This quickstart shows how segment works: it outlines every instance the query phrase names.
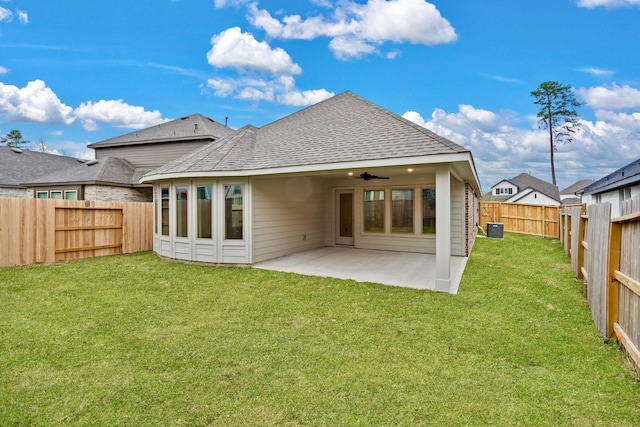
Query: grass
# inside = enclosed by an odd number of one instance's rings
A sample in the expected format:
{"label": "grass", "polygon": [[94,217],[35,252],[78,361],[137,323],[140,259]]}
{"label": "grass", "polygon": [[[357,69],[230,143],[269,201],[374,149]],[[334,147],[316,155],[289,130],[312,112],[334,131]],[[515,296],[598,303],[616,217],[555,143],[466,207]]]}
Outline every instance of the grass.
{"label": "grass", "polygon": [[0,425],[136,425],[194,426],[239,425],[601,425],[632,426],[640,420],[640,386],[617,346],[604,344],[593,325],[580,283],[574,279],[559,243],[550,240],[506,233],[504,239],[477,239],[457,296],[415,290],[243,268],[195,266],[164,261],[149,253],[91,259],[45,266],[0,269]]}

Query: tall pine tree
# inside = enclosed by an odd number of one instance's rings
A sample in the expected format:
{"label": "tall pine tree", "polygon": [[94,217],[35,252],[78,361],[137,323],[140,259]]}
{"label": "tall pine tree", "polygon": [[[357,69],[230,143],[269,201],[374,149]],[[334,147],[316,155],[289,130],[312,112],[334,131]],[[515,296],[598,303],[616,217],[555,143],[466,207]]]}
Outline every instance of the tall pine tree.
{"label": "tall pine tree", "polygon": [[577,100],[573,91],[571,85],[563,85],[554,81],[548,81],[540,84],[537,90],[530,92],[534,99],[534,104],[541,106],[536,116],[539,118],[538,125],[549,132],[550,157],[552,181],[554,185],[557,185],[555,172],[554,157],[554,153],[557,148],[557,144],[561,142],[568,143],[573,140],[572,135],[580,128],[579,121],[580,117],[575,109],[585,104]]}

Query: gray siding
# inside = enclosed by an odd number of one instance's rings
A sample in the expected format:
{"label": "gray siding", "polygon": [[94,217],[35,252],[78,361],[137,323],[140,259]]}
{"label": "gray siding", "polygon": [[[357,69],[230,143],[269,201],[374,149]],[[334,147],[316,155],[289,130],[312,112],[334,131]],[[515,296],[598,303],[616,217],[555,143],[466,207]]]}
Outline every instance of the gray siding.
{"label": "gray siding", "polygon": [[321,180],[316,178],[298,177],[288,178],[266,178],[254,179],[251,186],[252,190],[253,262],[263,261],[269,259],[324,246],[325,211],[324,200],[324,186]]}
{"label": "gray siding", "polygon": [[156,143],[110,147],[95,147],[95,153],[96,159],[100,159],[108,157],[124,158],[137,168],[156,168],[191,152],[211,142],[210,140],[202,140],[200,141],[193,141]]}

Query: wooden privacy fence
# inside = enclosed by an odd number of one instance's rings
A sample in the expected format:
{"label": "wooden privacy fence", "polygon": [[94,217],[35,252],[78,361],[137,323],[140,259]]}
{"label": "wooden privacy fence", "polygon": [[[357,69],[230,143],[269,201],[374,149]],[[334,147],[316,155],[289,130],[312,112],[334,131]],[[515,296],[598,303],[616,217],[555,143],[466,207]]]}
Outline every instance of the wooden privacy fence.
{"label": "wooden privacy fence", "polygon": [[505,231],[549,237],[559,238],[558,215],[559,206],[549,206],[533,205],[510,203],[480,201],[480,224],[483,229],[487,231],[487,222],[494,222],[503,223],[503,230]]}
{"label": "wooden privacy fence", "polygon": [[636,367],[640,370],[640,195],[624,202],[621,217],[611,219],[611,205],[607,203],[563,209],[560,213],[562,243],[571,261],[574,274],[585,283],[585,291],[595,325],[602,335],[608,338],[616,337],[635,362]]}
{"label": "wooden privacy fence", "polygon": [[153,208],[151,203],[99,202],[41,199],[0,198],[0,267],[23,265],[35,263],[45,263],[89,257],[135,252],[152,249],[152,216]]}

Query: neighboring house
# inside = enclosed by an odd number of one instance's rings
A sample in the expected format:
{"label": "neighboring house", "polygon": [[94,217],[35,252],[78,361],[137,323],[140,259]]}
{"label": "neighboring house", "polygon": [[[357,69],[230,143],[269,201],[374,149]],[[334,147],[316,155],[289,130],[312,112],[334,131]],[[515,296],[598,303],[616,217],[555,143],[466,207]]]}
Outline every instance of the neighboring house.
{"label": "neighboring house", "polygon": [[575,204],[582,204],[582,198],[581,193],[583,189],[594,182],[593,180],[586,179],[584,180],[580,180],[566,188],[560,191],[560,197],[562,204],[568,205]]}
{"label": "neighboring house", "polygon": [[13,150],[4,146],[0,152],[0,196],[15,197],[56,198],[99,201],[123,201],[152,202],[152,185],[139,183],[141,177],[151,170],[220,138],[230,135],[235,131],[200,114],[192,115],[89,145],[95,152],[95,160],[83,160],[26,150]]}
{"label": "neighboring house", "polygon": [[59,198],[80,200],[103,201],[148,202],[152,200],[152,188],[148,185],[139,185],[140,177],[150,169],[136,169],[124,159],[116,158],[105,158],[101,160],[90,160],[82,163],[78,162],[71,166],[38,178],[25,181],[25,185],[33,191],[36,198]]}
{"label": "neighboring house", "polygon": [[512,178],[503,180],[491,187],[491,195],[489,200],[502,202],[539,205],[557,205],[561,203],[560,194],[557,186],[542,180],[526,173],[522,173]]}
{"label": "neighboring house", "polygon": [[[35,194],[32,188],[24,184],[27,181],[36,179],[58,171],[82,166],[81,161],[72,157],[62,156],[36,151],[15,148],[4,146],[0,146],[0,197],[33,198]],[[49,190],[54,191],[54,196],[61,198],[74,198],[76,193],[68,192],[65,195],[65,190],[70,191],[70,189],[63,187],[54,187]]]}
{"label": "neighboring house", "polygon": [[624,201],[631,198],[640,193],[640,159],[638,159],[621,168],[588,186],[582,191],[583,195],[583,200],[587,205],[591,204],[611,202],[611,214],[612,218],[621,216],[621,208]]}
{"label": "neighboring house", "polygon": [[95,159],[100,160],[107,157],[124,158],[134,167],[149,170],[154,169],[210,143],[234,133],[236,131],[198,113],[168,122],[88,145],[88,147],[95,150]]}
{"label": "neighboring house", "polygon": [[349,92],[345,92],[260,128],[248,125],[234,133],[171,162],[145,175],[141,182],[154,185],[155,214],[154,252],[175,259],[212,263],[249,264],[325,246],[338,246],[436,254],[436,290],[451,290],[451,256],[468,257],[477,232],[479,182],[471,151]]}

